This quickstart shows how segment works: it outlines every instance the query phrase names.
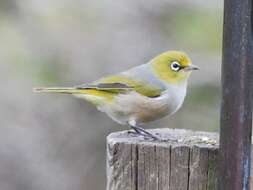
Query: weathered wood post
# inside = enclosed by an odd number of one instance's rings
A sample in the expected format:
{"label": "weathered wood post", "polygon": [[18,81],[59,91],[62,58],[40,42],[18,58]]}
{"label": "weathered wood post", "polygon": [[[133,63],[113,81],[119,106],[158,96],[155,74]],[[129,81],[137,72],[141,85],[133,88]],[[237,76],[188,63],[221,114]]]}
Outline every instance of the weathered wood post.
{"label": "weathered wood post", "polygon": [[251,160],[252,107],[253,75],[253,5],[252,0],[225,0],[224,9],[223,57],[222,74],[222,88],[221,123],[220,146],[219,150],[217,144],[212,142],[218,141],[218,134],[167,129],[153,130],[158,132],[166,138],[171,139],[165,142],[151,142],[141,139],[141,137],[132,137],[126,132],[113,133],[107,137],[107,190],[218,190],[246,190],[253,189],[253,179],[250,180],[250,170],[253,170]]}
{"label": "weathered wood post", "polygon": [[161,134],[164,138],[169,140],[165,142],[155,142],[143,140],[143,137],[134,137],[126,131],[124,132],[113,133],[107,137],[107,190],[217,190],[217,168],[218,146],[215,142],[218,142],[218,134],[214,133],[196,132],[185,130],[161,129],[156,129],[151,131]]}
{"label": "weathered wood post", "polygon": [[253,72],[252,68],[253,64],[252,27],[252,0],[224,0],[224,22],[223,45],[222,83],[222,94],[221,117],[220,144],[220,165],[219,190],[249,190],[250,170],[251,161],[250,157],[251,151],[251,139],[252,117],[252,84]]}

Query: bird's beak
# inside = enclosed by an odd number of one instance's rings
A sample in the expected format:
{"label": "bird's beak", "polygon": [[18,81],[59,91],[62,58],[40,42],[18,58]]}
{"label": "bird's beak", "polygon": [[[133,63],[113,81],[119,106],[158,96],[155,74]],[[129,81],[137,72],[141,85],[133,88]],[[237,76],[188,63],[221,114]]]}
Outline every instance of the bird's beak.
{"label": "bird's beak", "polygon": [[190,65],[186,67],[185,66],[184,71],[188,71],[199,70],[199,67],[194,65]]}

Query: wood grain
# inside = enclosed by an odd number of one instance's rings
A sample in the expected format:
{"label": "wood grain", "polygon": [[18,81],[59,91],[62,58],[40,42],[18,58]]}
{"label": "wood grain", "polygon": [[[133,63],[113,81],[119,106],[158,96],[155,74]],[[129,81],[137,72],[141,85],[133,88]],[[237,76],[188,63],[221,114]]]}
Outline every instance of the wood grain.
{"label": "wood grain", "polygon": [[163,129],[149,130],[167,141],[164,142],[160,142],[142,139],[143,137],[134,136],[125,131],[110,134],[107,138],[107,190],[217,190],[217,163],[218,145],[213,142],[218,142],[218,134],[214,133],[197,132],[185,130]]}

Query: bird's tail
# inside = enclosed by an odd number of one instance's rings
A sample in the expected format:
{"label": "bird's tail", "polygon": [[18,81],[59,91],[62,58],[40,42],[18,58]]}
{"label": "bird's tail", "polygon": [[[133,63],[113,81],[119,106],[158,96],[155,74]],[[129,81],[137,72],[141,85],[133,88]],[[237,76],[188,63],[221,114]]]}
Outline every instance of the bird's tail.
{"label": "bird's tail", "polygon": [[107,103],[113,100],[114,96],[114,93],[108,92],[102,90],[86,88],[68,87],[53,87],[49,88],[45,87],[41,87],[39,88],[34,88],[33,90],[34,92],[43,93],[57,93],[70,94],[75,96],[76,97],[84,99],[98,106],[98,105],[103,104],[107,102]]}
{"label": "bird's tail", "polygon": [[73,87],[49,87],[51,88],[44,87],[40,87],[38,88],[34,88],[33,90],[34,92],[43,93],[58,93],[73,94],[81,94],[83,90],[81,89],[80,89]]}

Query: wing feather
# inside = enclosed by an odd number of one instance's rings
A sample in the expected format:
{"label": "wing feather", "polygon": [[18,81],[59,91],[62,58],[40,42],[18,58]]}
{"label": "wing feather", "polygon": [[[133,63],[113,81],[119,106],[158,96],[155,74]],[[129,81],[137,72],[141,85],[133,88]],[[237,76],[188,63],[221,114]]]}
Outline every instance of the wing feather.
{"label": "wing feather", "polygon": [[122,83],[97,83],[99,84],[94,84],[84,85],[78,86],[75,88],[80,89],[90,89],[88,88],[92,89],[103,90],[108,90],[123,89],[131,89],[135,88]]}
{"label": "wing feather", "polygon": [[128,91],[134,91],[138,92],[138,93],[148,97],[157,97],[161,95],[161,94],[164,90],[163,88],[148,84],[147,82],[139,80],[134,80],[129,77],[120,75],[114,76],[116,75],[112,76],[111,76],[103,78],[91,84],[78,86],[75,88],[82,89],[95,89],[101,91],[105,91],[115,93],[125,93]]}

